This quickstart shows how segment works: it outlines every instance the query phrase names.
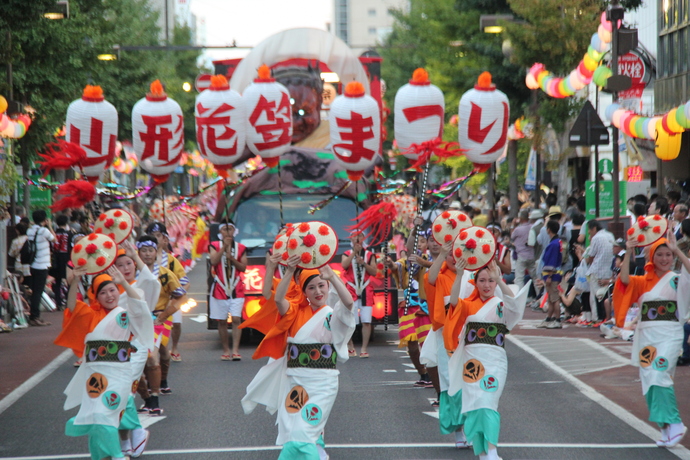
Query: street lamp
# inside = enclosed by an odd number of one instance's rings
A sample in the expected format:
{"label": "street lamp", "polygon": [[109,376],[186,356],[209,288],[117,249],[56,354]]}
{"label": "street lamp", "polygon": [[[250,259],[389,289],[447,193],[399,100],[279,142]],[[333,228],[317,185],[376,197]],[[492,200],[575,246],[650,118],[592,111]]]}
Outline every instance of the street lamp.
{"label": "street lamp", "polygon": [[56,2],[56,3],[50,10],[45,12],[43,16],[48,19],[55,20],[69,18],[69,0],[61,0]]}
{"label": "street lamp", "polygon": [[500,21],[514,22],[514,16],[509,14],[505,15],[480,15],[480,30],[485,33],[499,34],[503,32],[504,28],[500,23]]}

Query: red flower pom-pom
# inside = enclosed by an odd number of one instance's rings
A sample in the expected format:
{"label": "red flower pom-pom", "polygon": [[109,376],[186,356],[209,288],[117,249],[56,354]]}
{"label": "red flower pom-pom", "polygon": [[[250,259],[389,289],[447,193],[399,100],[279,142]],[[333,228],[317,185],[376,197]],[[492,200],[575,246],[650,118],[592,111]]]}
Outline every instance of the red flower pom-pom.
{"label": "red flower pom-pom", "polygon": [[279,240],[280,241],[276,241],[274,245],[275,249],[280,249],[283,245],[283,241]]}
{"label": "red flower pom-pom", "polygon": [[318,230],[319,234],[323,236],[327,236],[329,233],[329,227],[325,225],[321,225]]}
{"label": "red flower pom-pom", "polygon": [[103,246],[107,249],[111,249],[113,246],[113,242],[109,241],[105,241],[103,244]]}
{"label": "red flower pom-pom", "polygon": [[627,232],[628,235],[631,236],[635,233],[633,232],[635,232],[633,228],[630,228]]}
{"label": "red flower pom-pom", "polygon": [[308,223],[301,223],[298,228],[299,231],[305,233],[309,231],[310,227]]}
{"label": "red flower pom-pom", "polygon": [[452,240],[452,236],[450,235],[445,235],[444,237],[444,241],[447,242]]}
{"label": "red flower pom-pom", "polygon": [[491,252],[491,248],[489,244],[484,244],[482,247],[482,252],[485,254],[489,254]]}
{"label": "red flower pom-pom", "polygon": [[87,254],[94,254],[98,249],[98,247],[94,244],[90,244],[86,246],[85,250]]}
{"label": "red flower pom-pom", "polygon": [[114,233],[109,233],[108,235],[111,239],[115,240],[115,238],[116,238]]}
{"label": "red flower pom-pom", "polygon": [[87,264],[87,263],[86,259],[82,258],[79,258],[77,262],[78,267],[79,266],[83,266]]}
{"label": "red flower pom-pom", "polygon": [[467,232],[463,231],[461,231],[459,235],[459,237],[462,241],[463,240],[467,237]]}
{"label": "red flower pom-pom", "polygon": [[465,247],[468,249],[475,249],[477,246],[477,244],[475,240],[474,239],[470,239],[465,242]]}
{"label": "red flower pom-pom", "polygon": [[661,230],[660,226],[657,226],[653,227],[653,231],[656,235],[657,234],[661,233]]}
{"label": "red flower pom-pom", "polygon": [[434,231],[437,232],[437,233],[442,231],[442,226],[440,224],[436,224],[434,227]]}
{"label": "red flower pom-pom", "polygon": [[289,257],[289,255],[286,251],[282,256],[282,260],[286,261]]}
{"label": "red flower pom-pom", "polygon": [[383,271],[384,265],[382,263],[378,263],[377,266],[377,270],[381,271],[382,269]]}
{"label": "red flower pom-pom", "polygon": [[648,227],[649,225],[649,223],[645,220],[641,220],[643,221],[639,221],[638,225],[640,229],[644,229]]}
{"label": "red flower pom-pom", "polygon": [[640,216],[637,218],[637,222],[639,222],[645,219],[645,216]]}
{"label": "red flower pom-pom", "polygon": [[449,219],[448,222],[453,229],[455,229],[456,228],[458,224],[456,220],[454,219]]}
{"label": "red flower pom-pom", "polygon": [[291,236],[291,235],[294,231],[296,229],[292,228],[288,228],[286,232],[286,236]]}
{"label": "red flower pom-pom", "polygon": [[312,257],[310,253],[306,252],[303,252],[301,256],[301,262],[305,264],[307,264],[311,262],[312,261]]}
{"label": "red flower pom-pom", "polygon": [[469,265],[475,265],[477,262],[477,258],[473,256],[472,256],[468,258],[467,261]]}
{"label": "red flower pom-pom", "polygon": [[93,234],[91,234],[86,238],[90,241],[94,241],[93,240],[97,239],[97,235]]}
{"label": "red flower pom-pom", "polygon": [[478,238],[480,238],[484,236],[484,231],[480,229],[475,232],[475,233]]}
{"label": "red flower pom-pom", "polygon": [[123,221],[119,223],[119,229],[124,230],[126,230],[128,226],[127,222]]}
{"label": "red flower pom-pom", "polygon": [[316,242],[316,237],[312,234],[307,234],[303,239],[303,244],[307,247],[312,247]]}
{"label": "red flower pom-pom", "polygon": [[99,220],[102,221],[106,220],[107,217],[106,214],[102,214],[99,216]]}
{"label": "red flower pom-pom", "polygon": [[331,251],[330,247],[326,244],[322,244],[319,248],[319,253],[324,256],[327,256]]}
{"label": "red flower pom-pom", "polygon": [[94,232],[97,234],[101,234],[103,230],[101,230],[103,229],[99,227],[97,228],[96,228]]}
{"label": "red flower pom-pom", "polygon": [[106,262],[106,258],[102,256],[101,256],[96,259],[96,264],[100,267],[102,267]]}
{"label": "red flower pom-pom", "polygon": [[459,213],[458,218],[461,222],[465,222],[467,220],[467,216],[464,214],[460,214]]}
{"label": "red flower pom-pom", "polygon": [[289,249],[293,249],[297,248],[298,244],[298,241],[295,239],[290,239],[288,242],[288,247]]}
{"label": "red flower pom-pom", "polygon": [[653,218],[653,220],[658,221],[660,221],[662,219],[661,216],[658,215],[654,215]]}
{"label": "red flower pom-pom", "polygon": [[122,215],[122,211],[118,210],[114,212],[114,216],[117,217],[123,216]]}
{"label": "red flower pom-pom", "polygon": [[80,252],[82,249],[82,245],[80,244],[78,244],[73,247],[73,248],[75,252]]}
{"label": "red flower pom-pom", "polygon": [[645,239],[644,235],[640,234],[637,238],[638,242],[643,243]]}
{"label": "red flower pom-pom", "polygon": [[444,211],[441,215],[442,218],[445,219],[449,218],[450,217],[450,213],[448,211]]}
{"label": "red flower pom-pom", "polygon": [[115,222],[114,219],[108,219],[104,222],[104,226],[107,228],[109,228],[113,226]]}
{"label": "red flower pom-pom", "polygon": [[454,254],[456,258],[460,258],[461,257],[463,253],[461,249],[460,248],[456,248],[454,252]]}

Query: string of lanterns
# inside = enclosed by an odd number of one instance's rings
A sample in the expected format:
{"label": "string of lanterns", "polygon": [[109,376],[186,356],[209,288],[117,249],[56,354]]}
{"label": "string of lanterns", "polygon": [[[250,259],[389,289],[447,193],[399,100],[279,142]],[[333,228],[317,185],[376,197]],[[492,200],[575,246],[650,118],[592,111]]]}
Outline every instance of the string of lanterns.
{"label": "string of lanterns", "polygon": [[19,114],[15,119],[11,118],[5,113],[8,106],[7,100],[2,96],[0,96],[0,137],[3,137],[13,139],[17,139],[21,138],[25,135],[31,124],[32,120],[27,114]]}

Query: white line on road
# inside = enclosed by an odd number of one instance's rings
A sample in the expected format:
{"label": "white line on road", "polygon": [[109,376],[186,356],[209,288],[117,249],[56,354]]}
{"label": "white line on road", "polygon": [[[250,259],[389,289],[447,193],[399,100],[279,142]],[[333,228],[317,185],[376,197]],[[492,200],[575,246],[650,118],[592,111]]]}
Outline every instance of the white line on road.
{"label": "white line on road", "polygon": [[[613,401],[599,393],[592,387],[584,383],[568,372],[525,343],[519,338],[513,335],[507,337],[524,351],[528,353],[554,372],[558,374],[582,393],[634,429],[653,440],[658,438],[659,432],[643,421]],[[685,460],[690,460],[690,451],[681,445],[669,450],[678,457]]]}
{"label": "white line on road", "polygon": [[23,396],[40,383],[65,362],[69,360],[75,354],[70,350],[65,350],[57,357],[42,369],[27,380],[1,400],[0,401],[0,415]]}
{"label": "white line on road", "polygon": [[386,373],[397,373],[397,370],[393,369],[384,369],[383,372]]}
{"label": "white line on road", "polygon": [[[552,443],[499,443],[498,448],[525,448],[548,449],[660,449],[653,443],[645,444],[638,443],[622,444],[582,444],[566,443],[562,444]],[[146,451],[145,456],[164,455],[168,456],[175,455],[182,455],[214,453],[228,453],[274,451],[280,450],[281,446],[248,446],[246,447],[204,448],[199,449],[155,450]],[[328,450],[337,449],[389,449],[412,448],[451,448],[455,447],[454,443],[387,443],[383,444],[330,444],[326,446]],[[21,457],[0,457],[0,460],[51,460],[89,458],[90,454],[72,454],[66,455],[29,456]],[[678,448],[668,449],[676,455]]]}

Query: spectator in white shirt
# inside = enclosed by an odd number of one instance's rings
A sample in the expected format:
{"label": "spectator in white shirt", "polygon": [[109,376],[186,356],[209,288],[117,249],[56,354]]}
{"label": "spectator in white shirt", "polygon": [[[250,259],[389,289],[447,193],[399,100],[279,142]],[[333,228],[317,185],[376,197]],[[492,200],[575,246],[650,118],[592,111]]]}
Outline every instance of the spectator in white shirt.
{"label": "spectator in white shirt", "polygon": [[609,284],[613,274],[611,266],[611,257],[615,240],[611,233],[603,229],[601,223],[595,220],[592,220],[587,223],[587,228],[590,238],[590,244],[586,261],[589,267],[587,273],[589,277],[590,293],[590,304],[592,308],[592,319],[596,324],[605,319],[605,312],[603,306],[597,300],[597,292],[601,289],[605,289]]}
{"label": "spectator in white shirt", "polygon": [[51,324],[45,321],[40,318],[40,306],[41,300],[46,284],[49,269],[51,265],[51,258],[50,243],[55,240],[55,236],[53,232],[51,223],[44,210],[37,210],[32,213],[34,224],[27,232],[27,240],[35,240],[36,244],[36,252],[35,257],[31,265],[31,286],[32,292],[31,297],[30,308],[29,325],[34,326],[47,326]]}

